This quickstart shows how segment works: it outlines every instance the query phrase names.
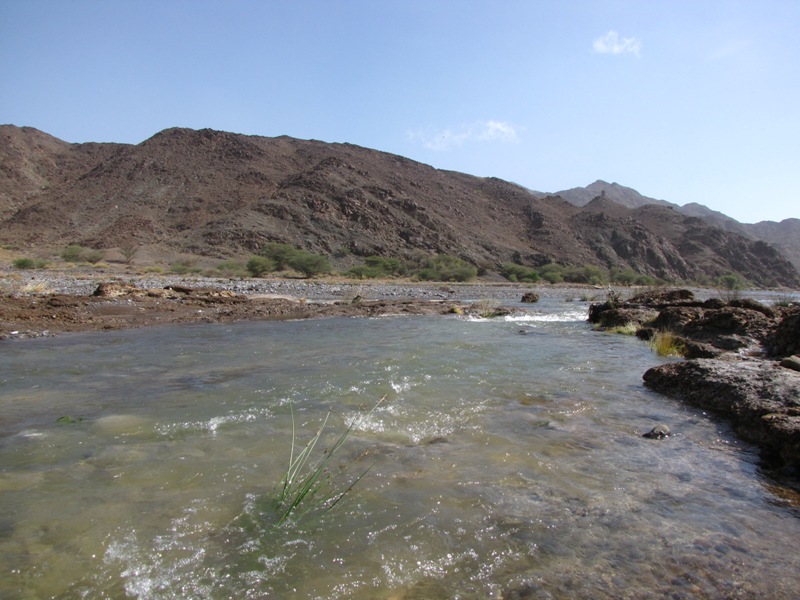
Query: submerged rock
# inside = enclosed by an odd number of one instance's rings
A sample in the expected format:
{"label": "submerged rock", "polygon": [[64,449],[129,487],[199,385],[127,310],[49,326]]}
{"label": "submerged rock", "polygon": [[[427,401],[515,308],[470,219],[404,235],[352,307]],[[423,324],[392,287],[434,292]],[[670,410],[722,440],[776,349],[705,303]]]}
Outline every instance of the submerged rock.
{"label": "submerged rock", "polygon": [[660,423],[648,432],[642,435],[642,437],[650,439],[664,439],[670,436],[671,434],[669,427]]}

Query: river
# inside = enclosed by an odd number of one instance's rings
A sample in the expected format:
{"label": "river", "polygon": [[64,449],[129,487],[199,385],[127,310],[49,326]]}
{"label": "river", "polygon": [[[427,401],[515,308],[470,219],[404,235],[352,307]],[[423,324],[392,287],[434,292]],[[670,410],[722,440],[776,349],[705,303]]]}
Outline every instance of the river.
{"label": "river", "polygon": [[[640,379],[645,370],[664,361],[634,337],[595,332],[586,324],[586,303],[550,301],[537,306],[532,316],[483,320],[452,317],[337,318],[308,321],[218,324],[86,334],[2,344],[0,353],[0,598],[408,598],[792,598],[800,587],[800,518],[784,489],[760,470],[757,453],[717,419],[645,389]],[[281,524],[273,508],[277,485],[288,466],[294,433],[296,455],[331,413],[311,460],[324,455],[351,424],[351,435],[331,458],[328,473],[334,495],[362,477],[330,511],[313,499]],[[659,422],[668,425],[674,435],[658,442],[641,436]]]}

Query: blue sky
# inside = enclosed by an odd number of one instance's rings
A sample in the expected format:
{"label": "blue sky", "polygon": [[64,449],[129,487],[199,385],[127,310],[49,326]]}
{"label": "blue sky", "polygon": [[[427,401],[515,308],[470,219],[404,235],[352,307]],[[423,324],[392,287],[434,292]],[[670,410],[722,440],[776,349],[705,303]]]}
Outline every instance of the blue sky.
{"label": "blue sky", "polygon": [[437,167],[509,180],[539,191],[557,191],[602,179],[635,188],[642,194],[680,204],[699,202],[744,222],[800,217],[800,0],[654,0],[636,1],[614,0],[315,0],[0,0],[0,122],[35,127],[69,142],[102,141],[138,143],[167,127],[211,128],[249,134],[347,142],[405,156]]}

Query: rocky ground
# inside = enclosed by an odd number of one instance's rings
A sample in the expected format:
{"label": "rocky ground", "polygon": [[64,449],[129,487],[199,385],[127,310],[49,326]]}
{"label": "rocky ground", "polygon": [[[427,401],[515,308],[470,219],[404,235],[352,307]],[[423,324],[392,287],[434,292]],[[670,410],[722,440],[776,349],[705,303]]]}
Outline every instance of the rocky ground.
{"label": "rocky ground", "polygon": [[[318,281],[295,279],[258,279],[236,280],[188,276],[49,271],[1,272],[4,289],[0,289],[0,339],[18,339],[51,335],[61,333],[201,322],[228,322],[252,319],[297,319],[334,316],[369,316],[385,314],[443,314],[458,311],[484,310],[479,301],[491,299],[493,303],[518,302],[529,287],[509,284],[434,284],[391,282]],[[554,288],[544,293],[575,297],[588,291],[569,288]],[[592,289],[595,295],[603,292]]]}
{"label": "rocky ground", "polygon": [[651,339],[665,331],[669,332],[688,360],[666,364],[649,370],[644,375],[645,384],[652,389],[722,415],[731,421],[739,435],[762,448],[765,464],[800,474],[800,337],[800,305],[768,306],[749,299],[733,299],[727,302],[716,298],[699,301],[690,290],[644,293],[627,301],[615,299],[591,306],[589,319],[602,329],[633,327],[640,338]]}

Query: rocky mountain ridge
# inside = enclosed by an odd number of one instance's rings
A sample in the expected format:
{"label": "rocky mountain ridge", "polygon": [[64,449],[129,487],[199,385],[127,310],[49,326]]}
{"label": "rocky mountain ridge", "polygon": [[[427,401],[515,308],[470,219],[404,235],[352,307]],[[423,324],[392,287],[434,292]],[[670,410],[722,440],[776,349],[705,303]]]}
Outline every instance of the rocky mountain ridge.
{"label": "rocky mountain ridge", "polygon": [[429,254],[451,254],[491,270],[509,261],[534,267],[551,262],[622,269],[671,280],[696,280],[735,272],[757,285],[799,287],[800,279],[796,270],[772,246],[683,215],[671,207],[648,204],[631,209],[600,196],[581,208],[555,195],[539,195],[509,182],[436,169],[410,159],[349,144],[336,144],[285,137],[267,138],[211,130],[167,129],[136,145],[95,143],[70,145],[35,129],[0,125],[0,243],[20,249],[57,252],[68,243],[106,249],[133,245],[170,252],[222,259],[256,252],[268,242],[283,242],[351,262],[372,254],[410,259]]}
{"label": "rocky mountain ridge", "polygon": [[568,189],[555,193],[576,206],[585,206],[593,199],[601,195],[614,202],[630,208],[636,208],[650,204],[670,207],[687,216],[699,218],[718,228],[739,234],[754,240],[760,240],[768,243],[776,248],[800,271],[800,219],[794,218],[785,219],[779,222],[771,221],[762,221],[754,224],[742,223],[718,211],[713,210],[699,203],[689,203],[681,206],[667,201],[644,196],[635,190],[616,183],[609,183],[602,180],[598,180],[587,186]]}

